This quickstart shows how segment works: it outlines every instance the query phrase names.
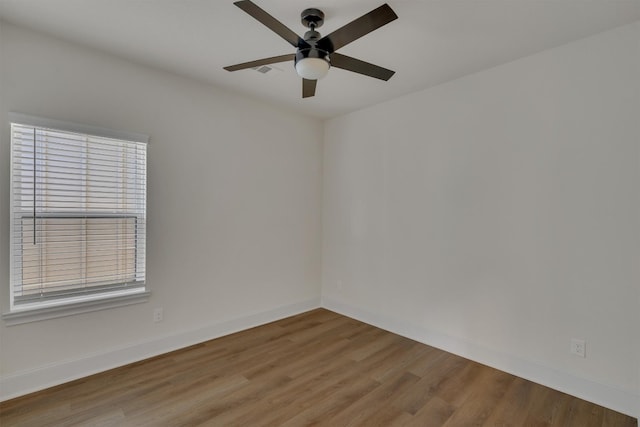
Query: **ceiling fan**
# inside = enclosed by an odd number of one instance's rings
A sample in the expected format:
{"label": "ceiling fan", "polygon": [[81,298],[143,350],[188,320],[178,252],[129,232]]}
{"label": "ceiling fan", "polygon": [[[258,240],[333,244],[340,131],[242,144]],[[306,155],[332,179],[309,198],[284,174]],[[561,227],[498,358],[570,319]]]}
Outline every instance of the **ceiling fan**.
{"label": "ceiling fan", "polygon": [[238,7],[273,31],[296,48],[296,53],[276,56],[224,67],[227,71],[234,71],[293,60],[297,73],[302,79],[302,97],[307,98],[315,95],[317,80],[325,76],[328,72],[330,67],[335,67],[372,77],[387,81],[395,72],[379,66],[348,56],[335,52],[340,48],[398,18],[395,13],[388,4],[384,4],[327,35],[323,37],[316,30],[324,23],[324,14],[321,10],[314,8],[305,9],[301,14],[301,23],[310,29],[302,38],[250,0],[241,0],[233,3]]}

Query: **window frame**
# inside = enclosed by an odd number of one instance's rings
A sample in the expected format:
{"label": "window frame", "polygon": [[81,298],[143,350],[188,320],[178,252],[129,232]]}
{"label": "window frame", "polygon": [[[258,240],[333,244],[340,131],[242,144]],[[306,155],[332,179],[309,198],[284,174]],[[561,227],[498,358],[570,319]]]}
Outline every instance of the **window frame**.
{"label": "window frame", "polygon": [[[62,299],[52,299],[34,303],[15,304],[14,285],[14,254],[13,249],[14,237],[14,203],[13,190],[10,190],[10,214],[12,219],[10,223],[10,234],[11,248],[10,252],[9,311],[2,314],[2,318],[7,325],[11,325],[60,317],[134,304],[147,302],[151,293],[148,283],[144,282],[143,286],[137,288],[117,290],[74,296]],[[9,122],[29,126],[49,128],[61,131],[135,142],[147,144],[147,154],[149,136],[142,134],[115,130],[38,117],[13,112],[8,114]],[[13,181],[14,166],[12,154],[10,162],[11,181]],[[12,146],[12,136],[9,139]],[[145,243],[147,234],[145,230]]]}

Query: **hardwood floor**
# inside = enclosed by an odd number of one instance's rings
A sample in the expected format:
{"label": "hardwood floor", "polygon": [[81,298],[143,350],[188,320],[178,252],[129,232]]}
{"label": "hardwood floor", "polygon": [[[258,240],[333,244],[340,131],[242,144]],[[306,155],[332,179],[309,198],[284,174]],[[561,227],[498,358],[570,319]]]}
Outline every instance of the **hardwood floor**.
{"label": "hardwood floor", "polygon": [[604,408],[323,309],[313,311],[72,382],[0,404],[0,426],[302,426],[307,425],[342,426],[580,426],[637,426],[637,420]]}

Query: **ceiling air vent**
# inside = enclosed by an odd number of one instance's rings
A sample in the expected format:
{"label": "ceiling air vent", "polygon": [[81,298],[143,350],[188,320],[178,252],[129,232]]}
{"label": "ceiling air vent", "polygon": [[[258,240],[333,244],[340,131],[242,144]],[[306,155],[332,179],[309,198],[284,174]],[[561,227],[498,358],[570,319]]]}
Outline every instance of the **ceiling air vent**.
{"label": "ceiling air vent", "polygon": [[266,66],[262,66],[260,67],[253,67],[253,69],[261,73],[265,74],[273,69],[271,68],[273,67]]}

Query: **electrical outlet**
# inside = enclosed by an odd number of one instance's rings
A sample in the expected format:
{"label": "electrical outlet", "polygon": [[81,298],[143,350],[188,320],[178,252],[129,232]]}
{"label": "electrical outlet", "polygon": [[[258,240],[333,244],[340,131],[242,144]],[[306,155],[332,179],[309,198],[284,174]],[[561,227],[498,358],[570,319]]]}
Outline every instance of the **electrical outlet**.
{"label": "electrical outlet", "polygon": [[163,308],[161,307],[157,308],[155,308],[153,312],[153,321],[156,322],[161,322],[163,319]]}
{"label": "electrical outlet", "polygon": [[585,358],[586,356],[586,344],[585,340],[577,339],[573,338],[575,339],[571,339],[570,350],[571,354],[573,354],[577,356]]}

